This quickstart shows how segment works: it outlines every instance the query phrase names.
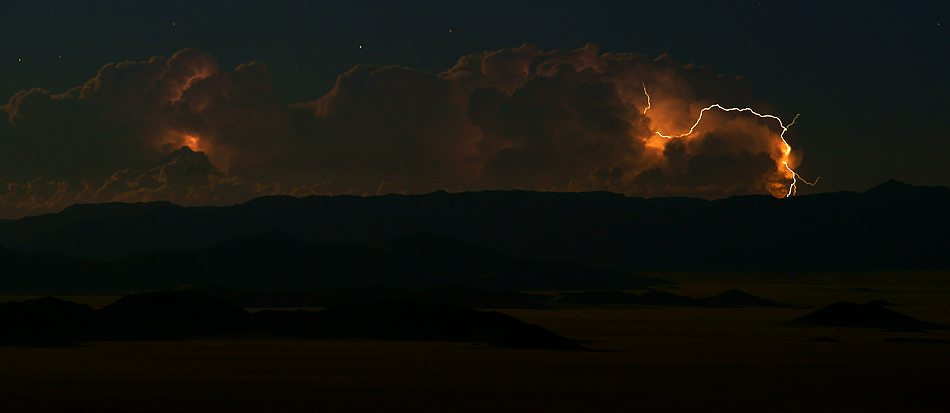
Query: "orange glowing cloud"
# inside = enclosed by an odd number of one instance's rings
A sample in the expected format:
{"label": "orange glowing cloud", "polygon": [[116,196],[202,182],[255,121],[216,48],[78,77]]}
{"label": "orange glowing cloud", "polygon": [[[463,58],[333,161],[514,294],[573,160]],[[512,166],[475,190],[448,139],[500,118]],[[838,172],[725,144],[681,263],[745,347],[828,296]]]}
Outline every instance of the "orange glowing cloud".
{"label": "orange glowing cloud", "polygon": [[[702,109],[699,113],[695,122],[687,131],[677,135],[666,134],[656,131],[655,135],[668,140],[672,138],[685,138],[689,139],[697,133],[697,129],[703,121],[704,114],[712,110],[717,110],[725,112],[735,112],[748,113],[763,120],[774,120],[777,124],[781,131],[775,140],[773,133],[769,132],[763,133],[766,148],[759,149],[766,149],[771,146],[772,157],[779,168],[777,174],[791,181],[786,192],[781,190],[772,185],[766,186],[772,194],[778,197],[783,196],[787,197],[795,194],[797,187],[797,182],[800,178],[789,163],[792,149],[784,137],[789,128],[795,123],[799,115],[795,116],[787,126],[779,117],[768,114],[761,114],[750,108],[727,108],[717,104],[713,104]],[[651,146],[656,147],[662,145],[662,141],[658,143],[651,138],[653,142]],[[650,96],[644,85],[644,92],[647,96],[649,106]],[[813,186],[814,184],[801,179],[805,183]]]}
{"label": "orange glowing cloud", "polygon": [[711,198],[753,193],[792,196],[802,178],[794,171],[802,161],[802,151],[786,139],[793,116],[772,114],[767,104],[752,99],[746,83],[738,78],[721,76],[702,66],[680,64],[664,54],[658,58],[630,53],[601,53],[594,44],[573,50],[543,51],[529,44],[520,47],[463,56],[455,66],[438,75],[398,66],[381,67],[360,65],[339,76],[333,91],[308,103],[288,104],[274,96],[271,76],[264,64],[253,62],[222,71],[215,57],[196,49],[184,49],[170,57],[106,65],[86,84],[57,95],[38,88],[19,92],[0,108],[10,116],[0,124],[0,140],[8,145],[0,154],[0,203],[7,216],[61,207],[69,203],[107,200],[166,199],[185,204],[234,202],[260,194],[373,194],[508,189],[570,191],[607,190],[634,196],[697,196]]}
{"label": "orange glowing cloud", "polygon": [[196,137],[190,135],[186,135],[185,138],[183,145],[188,147],[197,152],[202,150],[201,149],[199,143],[199,139]]}

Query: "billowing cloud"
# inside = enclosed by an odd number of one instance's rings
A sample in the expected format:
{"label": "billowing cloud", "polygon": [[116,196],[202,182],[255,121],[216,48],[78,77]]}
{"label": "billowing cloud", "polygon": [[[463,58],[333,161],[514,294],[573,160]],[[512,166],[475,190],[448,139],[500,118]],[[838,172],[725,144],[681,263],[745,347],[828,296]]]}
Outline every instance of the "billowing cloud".
{"label": "billowing cloud", "polygon": [[[0,126],[0,217],[14,217],[57,210],[76,202],[168,200],[185,205],[229,204],[268,194],[373,194],[520,188],[563,191],[606,190],[637,196],[682,195],[717,197],[754,192],[784,196],[793,175],[784,165],[794,168],[801,157],[784,143],[779,121],[745,112],[701,111],[713,103],[768,112],[768,106],[752,100],[746,84],[739,78],[721,76],[704,67],[680,64],[666,55],[656,58],[635,54],[601,53],[593,44],[577,50],[542,51],[531,45],[461,57],[455,66],[438,75],[403,67],[358,66],[339,76],[333,91],[309,103],[289,104],[273,96],[271,77],[265,65],[255,61],[224,72],[211,54],[188,48],[169,57],[106,65],[84,85],[57,95],[37,88],[16,93],[2,109],[8,118]],[[688,132],[702,112],[703,119],[688,136]]]}
{"label": "billowing cloud", "polygon": [[139,170],[127,169],[116,172],[106,180],[102,186],[94,191],[86,191],[77,197],[80,201],[97,203],[102,202],[135,202],[159,200],[167,200],[184,205],[217,205],[238,203],[253,197],[269,194],[276,190],[272,186],[259,184],[246,181],[237,176],[226,176],[215,167],[204,153],[192,151],[189,147],[185,146],[166,156],[161,165],[147,170]]}

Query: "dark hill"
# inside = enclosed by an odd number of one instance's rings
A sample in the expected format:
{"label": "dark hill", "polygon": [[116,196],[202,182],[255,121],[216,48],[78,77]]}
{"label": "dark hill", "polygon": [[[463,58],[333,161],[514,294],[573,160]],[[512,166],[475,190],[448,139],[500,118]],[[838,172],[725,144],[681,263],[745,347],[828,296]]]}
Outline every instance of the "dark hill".
{"label": "dark hill", "polygon": [[13,221],[3,226],[5,231],[0,232],[0,245],[18,245],[40,236],[48,232],[63,229],[75,224],[87,225],[102,220],[111,220],[125,217],[138,216],[160,208],[178,207],[168,201],[157,201],[144,203],[112,203],[90,204],[76,204],[68,207],[60,212],[28,217]]}
{"label": "dark hill", "polygon": [[349,243],[319,244],[302,241],[280,232],[269,232],[253,236],[238,238],[213,246],[193,251],[162,251],[128,257],[116,263],[109,276],[109,284],[129,290],[146,290],[165,289],[184,284],[205,285],[221,285],[236,289],[263,292],[380,286],[420,289],[431,289],[453,284],[462,284],[487,290],[589,289],[610,286],[618,288],[634,288],[665,283],[659,279],[640,277],[625,271],[588,268],[569,263],[554,263],[508,257],[485,248],[473,246],[448,236],[420,234],[394,240],[379,249]]}
{"label": "dark hill", "polygon": [[304,290],[274,293],[261,293],[242,291],[219,286],[193,287],[195,291],[202,292],[245,308],[282,308],[305,307],[323,308],[346,304],[353,304],[377,301],[397,301],[406,300],[428,304],[449,304],[472,309],[548,309],[552,307],[543,303],[550,298],[544,295],[515,292],[492,292],[475,289],[459,285],[450,285],[445,287],[418,290],[379,286],[359,288],[346,288],[315,290]]}
{"label": "dark hill", "polygon": [[421,232],[394,239],[382,245],[379,249],[398,255],[416,256],[424,259],[437,260],[442,270],[452,270],[451,262],[494,262],[510,260],[512,259],[488,248],[474,246],[466,243],[454,237],[450,236],[425,232]]}
{"label": "dark hill", "polygon": [[116,263],[117,268],[110,273],[110,283],[131,290],[161,290],[184,284],[209,285],[224,285],[238,289],[268,292],[286,290],[386,284],[394,277],[408,272],[387,255],[365,246],[346,243],[323,245],[301,241],[279,232],[270,232],[252,236],[236,238],[217,245],[192,251],[159,251],[143,255],[130,256]]}
{"label": "dark hill", "polygon": [[[95,262],[53,254],[36,255],[24,254],[0,247],[0,261],[5,265],[0,280],[6,294],[114,294],[118,292],[164,290],[182,285],[220,285],[239,290],[265,292],[380,286],[419,289],[432,289],[454,284],[464,284],[484,290],[516,290],[632,288],[668,283],[662,280],[637,276],[626,271],[588,268],[573,263],[541,261],[509,257],[482,247],[472,246],[451,237],[423,234],[393,240],[382,249],[349,243],[321,244],[302,241],[280,232],[273,231],[234,239],[212,246],[190,251],[169,250],[129,255],[117,261]],[[471,303],[487,304],[484,297]]]}
{"label": "dark hill", "polygon": [[950,343],[950,341],[946,340],[937,339],[931,338],[915,338],[895,337],[883,339],[883,342],[890,343],[901,343],[924,344],[946,344]]}
{"label": "dark hill", "polygon": [[550,296],[510,291],[494,292],[480,290],[457,284],[452,284],[445,287],[421,290],[412,290],[402,299],[429,304],[445,304],[474,309],[550,309],[551,307],[543,302],[548,300]]}
{"label": "dark hill", "polygon": [[794,308],[794,307],[757,297],[739,290],[731,290],[715,296],[706,298],[694,298],[661,291],[649,291],[641,295],[630,294],[619,291],[602,291],[568,292],[559,294],[551,300],[563,304],[581,304],[594,305],[617,304],[634,304],[664,306],[715,307],[726,308],[738,306],[776,307],[785,308]]}
{"label": "dark hill", "polygon": [[128,295],[97,311],[90,325],[90,338],[103,340],[122,339],[173,340],[192,335],[204,335],[248,331],[251,315],[240,307],[205,294],[189,291],[168,291]]}
{"label": "dark hill", "polygon": [[405,267],[420,275],[422,269],[431,276],[420,276],[421,284],[438,286],[450,283],[462,284],[489,290],[570,290],[616,288],[630,289],[669,283],[655,278],[640,277],[625,271],[585,267],[574,263],[561,261],[543,261],[509,257],[487,248],[474,246],[447,235],[430,234],[425,232],[395,239],[380,248],[405,260]]}
{"label": "dark hill", "polygon": [[795,308],[794,306],[788,305],[762,298],[753,295],[737,289],[733,289],[714,296],[701,299],[706,302],[717,305],[728,305],[741,306],[762,307],[785,308]]}
{"label": "dark hill", "polygon": [[819,336],[821,337],[817,337],[805,340],[807,342],[833,343],[837,343],[842,342],[841,340],[825,336]]}
{"label": "dark hill", "polygon": [[598,289],[640,289],[648,286],[665,285],[670,283],[662,279],[637,276],[625,270],[618,270],[606,268],[593,268],[566,261],[547,261],[519,259],[509,266],[502,266],[477,278],[470,278],[458,282],[482,288],[496,290],[508,289],[513,290],[575,290]]}
{"label": "dark hill", "polygon": [[91,307],[51,297],[45,297],[21,302],[0,303],[0,345],[59,345],[72,343],[75,337],[83,331],[83,325],[90,320],[95,312]]}
{"label": "dark hill", "polygon": [[945,329],[945,326],[924,322],[910,316],[873,304],[862,304],[847,302],[837,302],[791,321],[792,324],[801,325],[842,327],[872,328],[905,329]]}
{"label": "dark hill", "polygon": [[710,303],[704,300],[675,294],[663,291],[657,291],[653,290],[640,295],[641,303],[645,305],[668,306],[706,307],[710,307],[729,308],[734,306],[725,304]]}
{"label": "dark hill", "polygon": [[102,265],[84,260],[55,254],[42,254],[38,255],[24,254],[0,247],[0,284],[4,294],[24,295],[33,294],[93,294],[102,293],[101,285]]}
{"label": "dark hill", "polygon": [[178,340],[190,336],[211,336],[225,334],[268,334],[276,332],[285,336],[321,338],[458,341],[487,343],[506,347],[534,349],[584,350],[577,342],[556,335],[536,325],[528,324],[502,313],[481,311],[444,304],[427,304],[408,301],[389,301],[342,305],[320,312],[267,310],[251,314],[237,306],[206,294],[187,290],[127,295],[100,310],[50,297],[20,302],[0,304],[0,346],[57,346],[89,341],[138,340]]}
{"label": "dark hill", "polygon": [[[144,254],[161,250],[191,250],[218,244],[237,237],[277,230],[309,243],[328,244],[345,242],[403,250],[389,241],[419,233],[441,234],[515,258],[572,262],[591,268],[609,268],[631,271],[796,271],[950,270],[950,213],[950,188],[912,186],[890,181],[864,193],[842,192],[777,199],[766,196],[739,196],[713,201],[684,198],[631,198],[607,192],[572,193],[496,191],[367,197],[339,196],[265,197],[230,207],[185,208],[164,204],[129,207],[90,205],[48,216],[24,218],[0,229],[0,244],[21,252],[62,254],[96,260],[118,259],[131,253]],[[783,261],[788,246],[808,246],[808,253]]]}
{"label": "dark hill", "polygon": [[179,290],[172,291],[145,293],[124,296],[103,308],[98,312],[119,315],[140,320],[149,319],[184,321],[199,320],[219,320],[242,319],[248,314],[245,310],[232,304],[217,299],[209,295],[190,291]]}
{"label": "dark hill", "polygon": [[643,300],[640,296],[620,291],[587,291],[583,292],[566,292],[557,295],[551,300],[560,304],[574,304],[595,305],[618,304],[642,304]]}
{"label": "dark hill", "polygon": [[534,324],[527,324],[503,313],[478,311],[449,305],[420,304],[408,301],[388,301],[361,304],[343,305],[302,316],[297,313],[291,313],[298,321],[278,332],[287,336],[311,338],[434,341],[476,342],[514,348],[566,350],[584,350],[583,346],[572,340],[554,334]]}

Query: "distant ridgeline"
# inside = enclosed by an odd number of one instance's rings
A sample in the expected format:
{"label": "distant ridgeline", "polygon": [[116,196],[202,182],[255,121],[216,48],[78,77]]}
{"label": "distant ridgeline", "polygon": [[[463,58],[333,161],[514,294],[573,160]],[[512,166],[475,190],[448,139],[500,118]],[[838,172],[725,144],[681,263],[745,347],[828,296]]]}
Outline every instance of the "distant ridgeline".
{"label": "distant ridgeline", "polygon": [[139,255],[135,254],[111,261],[94,261],[53,254],[35,255],[0,249],[0,261],[5,267],[0,276],[0,293],[5,294],[35,295],[50,294],[114,294],[135,291],[156,291],[189,284],[203,286],[214,285],[257,292],[282,292],[300,290],[358,288],[381,286],[416,289],[441,287],[454,284],[496,291],[618,289],[641,289],[648,286],[669,283],[659,279],[643,277],[621,270],[590,268],[569,262],[552,262],[509,257],[485,248],[471,246],[451,237],[424,233],[398,238],[378,248],[350,243],[319,244],[298,240],[280,232],[269,232],[258,235],[238,238],[192,251],[161,250]]}
{"label": "distant ridgeline", "polygon": [[[482,279],[475,287],[512,289],[557,288],[585,279],[597,280],[588,289],[622,289],[651,282],[631,276],[630,271],[731,271],[754,272],[906,270],[950,270],[950,187],[917,187],[891,181],[863,193],[838,192],[779,199],[768,196],[739,196],[714,201],[692,198],[631,198],[608,192],[572,193],[501,191],[360,197],[349,196],[265,197],[230,207],[181,207],[168,203],[74,205],[59,213],[23,218],[0,226],[0,256],[7,268],[58,273],[65,283],[79,275],[102,278],[160,276],[183,271],[224,267],[215,275],[227,278],[242,267],[267,272],[277,281],[288,272],[362,274],[369,281],[392,285],[421,287]],[[123,262],[103,273],[102,264],[89,261]],[[17,282],[4,274],[4,285]],[[57,254],[43,257],[17,254]],[[277,289],[248,286],[260,291]]]}

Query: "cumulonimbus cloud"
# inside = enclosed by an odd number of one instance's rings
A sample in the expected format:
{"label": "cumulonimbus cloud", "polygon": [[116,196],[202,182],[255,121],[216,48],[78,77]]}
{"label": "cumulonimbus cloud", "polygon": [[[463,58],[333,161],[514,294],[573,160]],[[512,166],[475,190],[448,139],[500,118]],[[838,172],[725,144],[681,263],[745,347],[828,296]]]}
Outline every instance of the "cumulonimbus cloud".
{"label": "cumulonimbus cloud", "polygon": [[792,176],[783,163],[796,167],[801,153],[788,152],[777,121],[741,112],[708,111],[689,136],[665,138],[656,133],[675,136],[690,130],[703,109],[711,104],[768,109],[753,100],[742,78],[724,77],[700,66],[679,64],[667,55],[656,58],[630,53],[601,53],[591,44],[580,49],[544,51],[530,45],[464,56],[446,72],[433,74],[398,66],[381,67],[360,65],[339,76],[333,91],[309,103],[287,104],[273,95],[271,77],[264,63],[254,62],[223,72],[214,56],[196,49],[184,49],[170,57],[106,65],[84,85],[57,95],[37,88],[16,93],[2,109],[9,117],[0,126],[0,218],[54,211],[78,202],[167,200],[185,205],[232,204],[262,195],[425,193],[437,190],[521,189],[568,191],[607,190],[636,196],[683,195],[714,197],[752,193],[784,195]]}

